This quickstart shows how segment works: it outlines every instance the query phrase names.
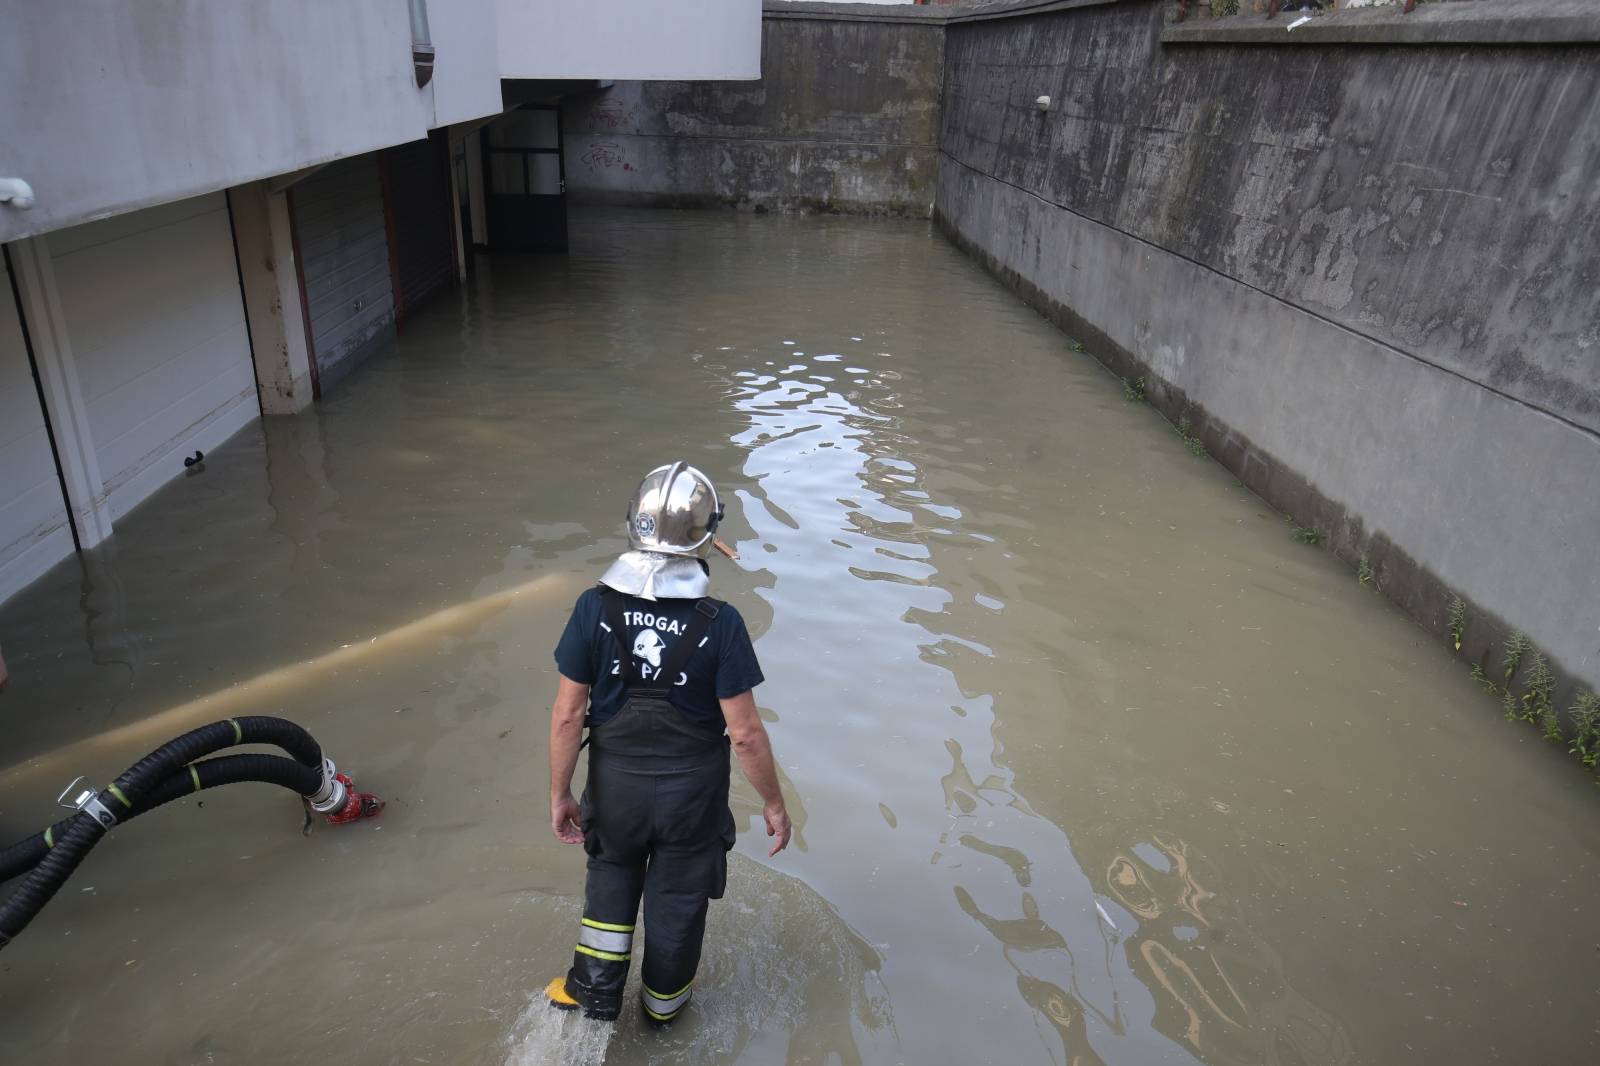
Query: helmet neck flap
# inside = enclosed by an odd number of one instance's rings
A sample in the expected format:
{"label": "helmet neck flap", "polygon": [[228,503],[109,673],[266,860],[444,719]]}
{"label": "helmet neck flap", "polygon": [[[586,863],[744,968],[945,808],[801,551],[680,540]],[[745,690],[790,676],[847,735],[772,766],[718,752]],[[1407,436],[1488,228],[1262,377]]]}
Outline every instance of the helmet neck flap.
{"label": "helmet neck flap", "polygon": [[710,595],[709,566],[698,558],[650,551],[630,550],[617,558],[600,579],[601,583],[616,591],[654,601],[660,599],[697,599]]}

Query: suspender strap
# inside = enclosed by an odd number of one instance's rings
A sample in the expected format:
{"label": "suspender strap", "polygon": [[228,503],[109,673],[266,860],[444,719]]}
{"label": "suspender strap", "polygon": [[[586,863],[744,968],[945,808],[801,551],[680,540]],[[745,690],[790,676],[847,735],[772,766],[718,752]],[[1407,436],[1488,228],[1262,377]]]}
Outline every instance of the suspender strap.
{"label": "suspender strap", "polygon": [[719,613],[720,605],[708,599],[701,599],[694,604],[696,609],[685,630],[676,640],[663,663],[657,682],[659,688],[668,692],[675,686],[677,678],[693,653],[699,646],[711,622]]}
{"label": "suspender strap", "polygon": [[653,691],[671,691],[677,678],[700,643],[711,623],[720,613],[721,603],[708,598],[700,599],[695,604],[695,611],[683,633],[678,636],[662,665],[655,684],[647,684],[638,676],[632,648],[629,644],[623,616],[623,595],[608,588],[602,592],[603,613],[617,647],[624,671],[622,678],[626,692],[642,689]]}
{"label": "suspender strap", "polygon": [[623,595],[607,587],[603,587],[601,597],[604,617],[618,650],[622,673],[621,677],[625,691],[636,687],[637,679],[632,662],[632,650],[628,642],[627,633],[623,617]]}

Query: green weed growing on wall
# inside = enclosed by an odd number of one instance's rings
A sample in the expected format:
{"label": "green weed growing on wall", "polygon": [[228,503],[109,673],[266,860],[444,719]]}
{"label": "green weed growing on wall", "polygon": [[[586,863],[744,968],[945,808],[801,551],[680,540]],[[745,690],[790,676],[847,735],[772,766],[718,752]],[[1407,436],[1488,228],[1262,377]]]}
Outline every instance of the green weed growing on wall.
{"label": "green weed growing on wall", "polygon": [[1512,681],[1520,669],[1524,657],[1532,647],[1530,639],[1520,631],[1514,631],[1506,641],[1504,647],[1504,656],[1502,664],[1504,686],[1509,690]]}
{"label": "green weed growing on wall", "polygon": [[[1521,716],[1524,721],[1546,723],[1546,719],[1554,719],[1556,713],[1552,701],[1554,679],[1546,659],[1536,648],[1531,653],[1530,667],[1525,692],[1521,699]],[[1550,727],[1546,724],[1546,736],[1550,734]],[[1553,739],[1560,739],[1559,729]]]}
{"label": "green weed growing on wall", "polygon": [[1545,739],[1559,743],[1565,739],[1560,724],[1559,716],[1553,706],[1546,709],[1541,716],[1540,721]]}
{"label": "green weed growing on wall", "polygon": [[[1594,768],[1600,761],[1600,697],[1588,690],[1578,695],[1569,712],[1574,732],[1569,739],[1563,732],[1560,716],[1554,703],[1555,676],[1545,656],[1523,632],[1516,631],[1504,642],[1500,683],[1489,676],[1481,663],[1472,665],[1471,678],[1487,692],[1499,698],[1507,720],[1538,724],[1545,738],[1554,742],[1568,741],[1568,752],[1578,757],[1585,767]],[[1449,611],[1451,637],[1459,651],[1465,630],[1465,606],[1460,597],[1454,596]],[[1520,697],[1517,691],[1519,675],[1523,677]]]}
{"label": "green weed growing on wall", "polygon": [[1323,542],[1324,536],[1323,532],[1318,529],[1300,526],[1291,522],[1291,535],[1300,543],[1310,546],[1318,546]]}
{"label": "green weed growing on wall", "polygon": [[[1455,651],[1460,652],[1462,645],[1462,638],[1465,628],[1466,610],[1464,601],[1458,596],[1453,596],[1449,609],[1449,626]],[[1481,668],[1475,667],[1476,671],[1481,675]]]}
{"label": "green weed growing on wall", "polygon": [[1477,683],[1489,693],[1498,696],[1499,690],[1494,681],[1487,676],[1481,664],[1473,664],[1471,671],[1471,679]]}
{"label": "green weed growing on wall", "polygon": [[1578,696],[1570,712],[1575,732],[1568,750],[1572,754],[1577,755],[1586,767],[1594,767],[1600,760],[1600,696],[1587,691]]}
{"label": "green weed growing on wall", "polygon": [[1127,379],[1123,380],[1125,399],[1130,402],[1144,402],[1147,398],[1147,381],[1143,376],[1136,379]]}
{"label": "green weed growing on wall", "polygon": [[1197,436],[1192,433],[1192,424],[1188,416],[1180,416],[1176,426],[1176,431],[1189,450],[1196,456],[1206,456],[1207,452],[1203,442]]}

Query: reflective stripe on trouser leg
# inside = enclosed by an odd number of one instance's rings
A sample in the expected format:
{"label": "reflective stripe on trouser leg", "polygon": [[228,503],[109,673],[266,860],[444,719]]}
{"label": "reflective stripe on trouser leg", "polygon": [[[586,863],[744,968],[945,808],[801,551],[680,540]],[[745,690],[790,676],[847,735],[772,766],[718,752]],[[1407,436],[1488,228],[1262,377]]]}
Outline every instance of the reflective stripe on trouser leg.
{"label": "reflective stripe on trouser leg", "polygon": [[692,993],[692,984],[671,995],[663,995],[654,991],[647,986],[642,987],[641,995],[645,1009],[653,1018],[663,1021],[672,1019],[688,1002]]}
{"label": "reflective stripe on trouser leg", "polygon": [[634,926],[601,922],[584,916],[581,926],[578,944],[580,952],[586,947],[597,953],[597,957],[620,956],[626,959],[631,953]]}
{"label": "reflective stripe on trouser leg", "polygon": [[612,862],[601,856],[590,856],[584,913],[565,989],[594,1018],[615,1018],[620,1010],[630,964],[634,924],[645,871],[643,863]]}
{"label": "reflective stripe on trouser leg", "polygon": [[580,927],[579,940],[574,950],[573,965],[568,975],[567,990],[593,1017],[614,1018],[621,1007],[622,994],[631,960],[632,929],[617,923],[607,923],[585,916]]}
{"label": "reflective stripe on trouser leg", "polygon": [[656,850],[646,876],[643,896],[645,931],[642,967],[643,1005],[650,1017],[662,1022],[674,1018],[687,1002],[700,960],[710,893],[724,855],[720,838],[699,846],[664,845]]}

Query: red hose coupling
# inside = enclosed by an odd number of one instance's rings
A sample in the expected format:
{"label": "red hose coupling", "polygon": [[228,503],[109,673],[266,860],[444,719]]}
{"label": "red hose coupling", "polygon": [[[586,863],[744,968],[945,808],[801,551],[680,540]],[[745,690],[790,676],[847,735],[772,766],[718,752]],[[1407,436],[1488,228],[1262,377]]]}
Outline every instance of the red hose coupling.
{"label": "red hose coupling", "polygon": [[376,816],[385,808],[385,801],[374,794],[355,791],[353,780],[346,773],[340,772],[334,776],[345,787],[346,801],[343,807],[324,816],[330,824],[345,824]]}

